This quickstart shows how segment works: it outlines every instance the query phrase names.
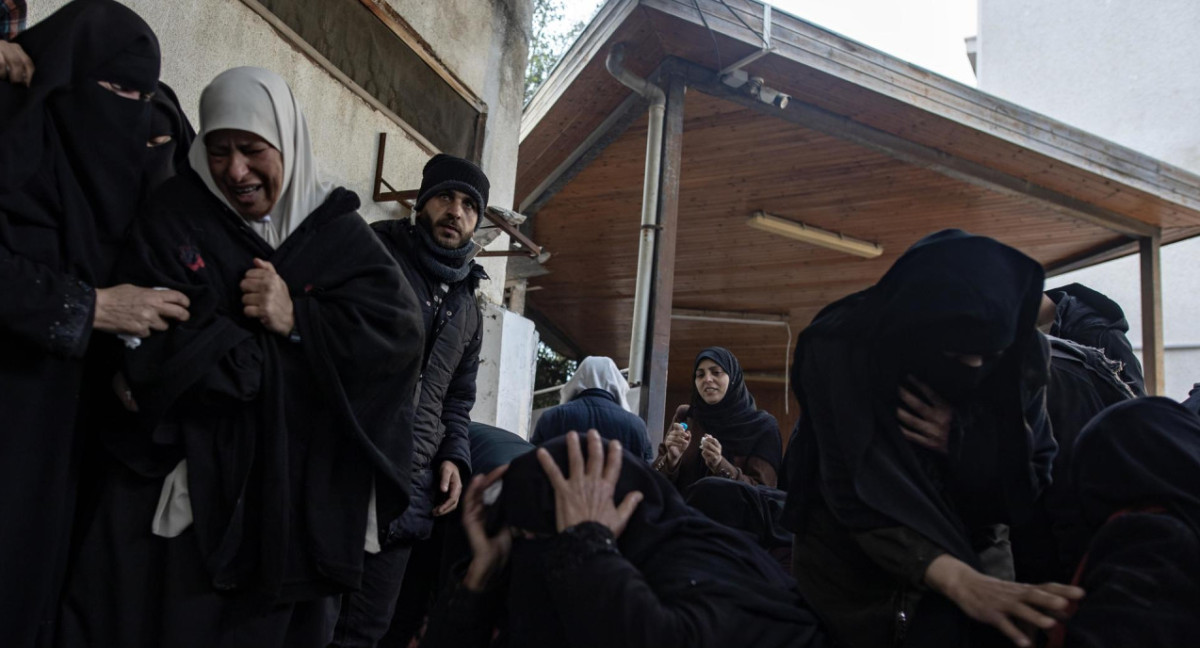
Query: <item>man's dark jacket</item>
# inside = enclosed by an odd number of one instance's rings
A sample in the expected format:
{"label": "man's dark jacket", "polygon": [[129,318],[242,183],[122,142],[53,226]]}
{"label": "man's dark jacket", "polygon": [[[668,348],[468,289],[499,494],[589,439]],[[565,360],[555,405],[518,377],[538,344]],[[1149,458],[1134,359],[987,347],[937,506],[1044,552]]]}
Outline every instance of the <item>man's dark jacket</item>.
{"label": "man's dark jacket", "polygon": [[1056,319],[1051,330],[1051,335],[1084,345],[1101,349],[1108,358],[1122,363],[1120,372],[1123,380],[1137,396],[1146,396],[1141,365],[1127,336],[1129,325],[1120,306],[1105,295],[1083,285],[1075,283],[1045,293],[1056,303]]}
{"label": "man's dark jacket", "polygon": [[427,537],[432,529],[432,508],[436,505],[438,466],[446,460],[455,462],[465,485],[470,473],[470,450],[467,426],[476,395],[476,380],[482,336],[482,316],[474,295],[481,280],[487,277],[481,266],[470,261],[472,267],[466,278],[452,285],[441,305],[436,299],[441,282],[422,271],[415,246],[423,245],[414,226],[404,219],[372,223],[372,228],[398,263],[416,295],[426,328],[426,347],[418,389],[413,432],[413,484],[410,506],[403,516],[391,524],[385,542],[417,540]]}
{"label": "man's dark jacket", "polygon": [[654,458],[644,422],[640,418],[621,407],[613,396],[605,389],[593,388],[585,390],[567,403],[548,409],[538,420],[531,442],[538,445],[574,430],[582,434],[591,429],[596,429],[604,439],[616,439],[631,453],[644,459],[648,462]]}

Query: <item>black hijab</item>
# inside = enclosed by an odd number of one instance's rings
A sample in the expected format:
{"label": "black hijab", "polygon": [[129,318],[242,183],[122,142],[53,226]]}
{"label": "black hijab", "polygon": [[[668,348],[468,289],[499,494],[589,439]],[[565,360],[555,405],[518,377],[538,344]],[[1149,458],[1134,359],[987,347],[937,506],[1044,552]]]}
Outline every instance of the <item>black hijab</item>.
{"label": "black hijab", "polygon": [[1081,432],[1075,444],[1070,470],[1086,522],[1098,528],[1114,513],[1126,508],[1146,506],[1163,506],[1200,535],[1200,418],[1173,400],[1160,397],[1149,397],[1119,403],[1109,407],[1095,417]]}
{"label": "black hijab", "polygon": [[[875,286],[827,306],[798,338],[792,383],[803,414],[788,450],[785,480],[789,494],[786,517],[792,528],[800,529],[803,510],[818,493],[839,522],[858,531],[901,525],[913,529],[969,564],[978,563],[960,514],[973,516],[973,523],[1005,522],[1012,515],[1027,514],[1040,482],[1048,477],[1049,461],[1033,467],[1032,455],[1052,442],[1046,430],[1036,433],[1025,417],[1033,393],[1046,383],[1047,362],[1035,326],[1043,278],[1042,266],[1029,257],[993,239],[949,229],[924,237],[903,254]],[[968,420],[968,431],[952,440],[947,462],[916,448],[901,435],[896,417],[899,384],[912,373],[955,400],[960,419]],[[983,354],[989,361],[973,372],[944,353]]]}
{"label": "black hijab", "polygon": [[[103,283],[127,229],[138,208],[151,113],[146,102],[121,97],[97,85],[104,80],[145,94],[155,91],[160,67],[159,45],[153,32],[135,12],[111,0],[76,0],[19,36],[15,41],[25,49],[38,69],[31,87],[0,83],[0,211],[10,218],[12,227],[49,228],[58,232],[59,249],[52,252],[32,251],[34,259],[94,284]],[[19,232],[8,232],[6,243],[24,250]]]}
{"label": "black hijab", "polygon": [[758,456],[769,462],[775,470],[779,470],[782,459],[782,446],[776,419],[767,412],[757,410],[755,401],[745,384],[742,370],[735,356],[727,349],[720,347],[709,347],[699,353],[694,362],[693,375],[702,360],[708,359],[720,366],[729,376],[729,385],[722,400],[712,405],[705,403],[692,380],[692,392],[688,417],[696,420],[704,431],[714,436],[721,443],[723,455],[728,458],[736,456]]}
{"label": "black hijab", "polygon": [[[640,491],[644,496],[617,542],[620,553],[643,575],[652,589],[662,597],[683,596],[703,598],[710,613],[696,620],[706,637],[739,636],[731,624],[751,623],[763,638],[787,629],[792,639],[769,644],[809,645],[802,635],[806,630],[811,638],[817,624],[790,578],[770,555],[746,535],[718,524],[687,505],[670,482],[628,451],[624,451],[621,473],[613,495],[618,503],[631,491]],[[508,525],[543,534],[556,534],[554,491],[534,452],[515,458],[503,478],[501,494],[489,517]],[[564,473],[568,475],[566,437],[555,438],[543,445]],[[550,610],[522,604],[514,613],[527,616],[530,609],[542,623],[551,618]],[[513,583],[533,587],[541,576],[512,574]],[[512,590],[508,600],[527,602],[526,591]],[[513,548],[515,569],[520,544],[545,542],[516,539]],[[545,645],[524,642],[514,633],[509,645]],[[541,628],[538,636],[562,636],[551,629]],[[611,623],[623,623],[628,620],[612,618]],[[587,456],[587,443],[582,443],[583,456]],[[536,624],[514,624],[526,627]]]}

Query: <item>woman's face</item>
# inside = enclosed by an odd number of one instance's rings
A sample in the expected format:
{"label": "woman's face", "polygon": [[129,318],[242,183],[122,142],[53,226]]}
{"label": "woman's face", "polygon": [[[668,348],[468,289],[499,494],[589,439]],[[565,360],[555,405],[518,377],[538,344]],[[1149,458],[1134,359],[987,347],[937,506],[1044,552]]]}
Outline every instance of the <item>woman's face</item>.
{"label": "woman's face", "polygon": [[730,377],[721,367],[708,358],[702,360],[696,369],[694,379],[696,388],[702,399],[708,404],[713,405],[720,402],[724,397],[729,387]]}
{"label": "woman's face", "polygon": [[263,138],[253,133],[232,129],[224,129],[211,132],[205,136],[208,164],[214,182],[229,202],[244,219],[257,220],[269,214],[278,200],[282,189],[284,166],[281,152],[276,149]]}

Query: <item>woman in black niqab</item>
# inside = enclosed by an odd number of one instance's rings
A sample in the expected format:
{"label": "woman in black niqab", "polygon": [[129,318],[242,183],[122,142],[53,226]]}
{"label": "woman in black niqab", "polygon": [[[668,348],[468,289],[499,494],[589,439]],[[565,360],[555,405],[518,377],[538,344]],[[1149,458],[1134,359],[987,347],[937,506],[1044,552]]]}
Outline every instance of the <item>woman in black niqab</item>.
{"label": "woman in black niqab", "polygon": [[[926,572],[939,556],[948,555],[972,572],[1011,578],[1011,560],[997,526],[1025,516],[1048,477],[1054,446],[1043,415],[1047,364],[1044,346],[1034,327],[1044,274],[1036,260],[988,238],[950,229],[925,237],[904,253],[875,286],[827,306],[798,338],[792,383],[803,413],[785,458],[787,501],[785,517],[797,534],[792,567],[802,589],[845,643],[865,646],[908,634],[909,641],[972,642],[966,616],[935,593],[924,596]],[[954,409],[945,454],[921,447],[901,433],[899,390],[916,378]],[[942,633],[937,641],[927,631]]]}
{"label": "woman in black niqab", "polygon": [[1056,645],[1113,647],[1124,646],[1170,647],[1194,644],[1200,629],[1200,466],[1200,418],[1172,400],[1157,397],[1132,400],[1110,406],[1090,422],[1079,435],[1074,448],[1070,470],[1086,522],[1095,530],[1076,575],[1076,583],[1088,591]]}
{"label": "woman in black niqab", "polygon": [[[521,530],[513,542],[506,579],[479,596],[492,598],[495,605],[441,606],[431,621],[427,646],[487,646],[494,626],[501,628],[498,644],[512,646],[670,647],[675,646],[825,646],[819,623],[777,562],[749,538],[712,521],[687,505],[671,484],[632,454],[625,451],[612,500],[622,502],[630,492],[640,492],[643,498],[617,539],[598,537],[583,527],[598,527],[594,522],[557,532],[555,491],[534,452],[514,459],[503,476],[497,502],[488,512],[490,526],[505,534],[510,527]],[[569,475],[567,437],[559,437],[543,445],[564,475]],[[464,587],[449,597],[464,603]],[[456,613],[470,608],[479,613],[468,618]],[[582,443],[585,460],[591,451]]]}
{"label": "woman in black niqab", "polygon": [[[687,440],[687,445],[674,468],[670,466],[666,444],[661,444],[654,467],[665,474],[682,492],[697,481],[710,476],[731,478],[752,485],[775,486],[782,461],[782,443],[777,421],[771,414],[756,408],[756,402],[746,386],[741,366],[733,353],[723,347],[709,347],[699,353],[694,362],[694,375],[705,359],[714,363],[730,378],[722,400],[711,404],[704,400],[694,379],[690,403],[677,408],[672,427],[676,434],[682,432]],[[714,471],[704,460],[701,444],[706,434],[718,440],[723,461]],[[683,422],[687,424],[687,430],[681,430]]]}
{"label": "woman in black niqab", "polygon": [[75,430],[85,355],[92,337],[97,289],[108,286],[108,276],[129,223],[137,211],[149,123],[148,103],[122,97],[98,84],[103,81],[133,93],[152,93],[159,74],[159,47],[153,32],[134,12],[110,0],[74,1],[15,39],[38,67],[31,87],[0,83],[0,296],[0,421],[0,518],[12,532],[0,534],[0,632],[8,645],[26,646],[48,636],[66,561],[80,448]]}

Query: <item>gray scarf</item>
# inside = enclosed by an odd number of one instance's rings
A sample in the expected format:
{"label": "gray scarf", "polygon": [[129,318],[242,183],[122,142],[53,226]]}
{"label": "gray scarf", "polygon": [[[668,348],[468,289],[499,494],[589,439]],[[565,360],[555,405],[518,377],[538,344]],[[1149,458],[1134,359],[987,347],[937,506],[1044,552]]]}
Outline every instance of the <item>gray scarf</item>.
{"label": "gray scarf", "polygon": [[440,281],[447,284],[458,283],[467,277],[472,265],[470,260],[473,255],[475,245],[473,241],[469,240],[461,247],[454,249],[444,248],[435,241],[423,225],[419,223],[414,226],[419,234],[421,245],[414,247],[417,257],[422,267]]}

